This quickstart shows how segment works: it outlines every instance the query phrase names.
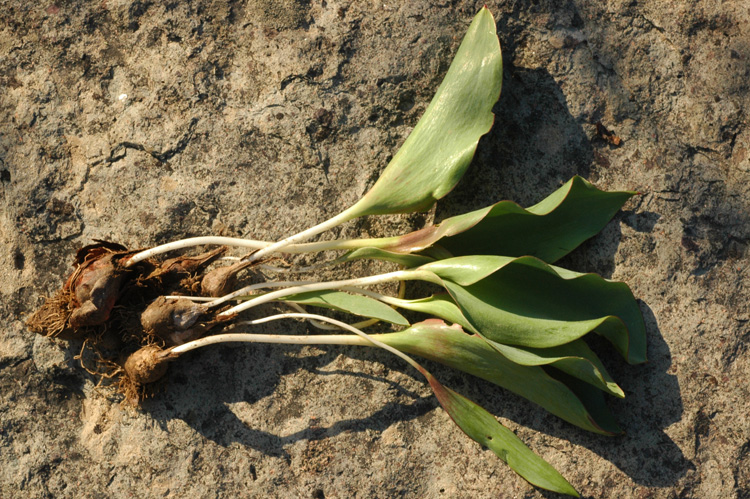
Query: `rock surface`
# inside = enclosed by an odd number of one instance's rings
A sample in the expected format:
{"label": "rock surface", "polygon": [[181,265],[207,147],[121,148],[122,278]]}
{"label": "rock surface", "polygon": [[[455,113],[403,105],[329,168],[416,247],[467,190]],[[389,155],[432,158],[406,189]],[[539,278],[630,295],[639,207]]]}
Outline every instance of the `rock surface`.
{"label": "rock surface", "polygon": [[[130,1],[34,3],[10,0],[0,12],[0,318],[0,497],[545,497],[454,427],[417,374],[387,353],[352,348],[220,347],[205,349],[170,367],[168,388],[137,411],[124,407],[111,388],[98,387],[75,358],[81,345],[54,342],[27,332],[23,319],[63,282],[77,248],[99,238],[137,248],[202,233],[276,239],[332,216],[355,201],[373,183],[428,104],[480,2],[369,2],[284,0],[154,2]],[[648,324],[650,363],[626,367],[613,355],[604,360],[628,396],[610,403],[628,436],[612,439],[584,433],[519,398],[451,371],[432,369],[448,385],[483,404],[559,470],[585,497],[655,497],[750,498],[750,395],[748,255],[750,232],[750,96],[750,12],[744,2],[489,1],[504,51],[504,86],[493,131],[483,139],[465,180],[430,214],[356,221],[333,233],[345,236],[398,234],[424,223],[508,198],[530,206],[577,173],[603,188],[641,191],[608,228],[565,260],[562,265],[630,283]],[[288,323],[268,330],[304,333],[305,325]],[[622,140],[618,147],[603,140],[601,125]],[[354,266],[355,272],[378,271],[376,267]]]}

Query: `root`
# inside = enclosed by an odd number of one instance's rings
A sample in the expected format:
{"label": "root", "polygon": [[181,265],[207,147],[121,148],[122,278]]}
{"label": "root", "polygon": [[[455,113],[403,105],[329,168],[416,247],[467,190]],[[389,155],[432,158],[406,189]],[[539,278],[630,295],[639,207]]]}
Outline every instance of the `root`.
{"label": "root", "polygon": [[70,290],[63,289],[58,291],[54,296],[47,298],[45,302],[26,322],[27,327],[34,332],[48,337],[62,339],[73,339],[80,338],[82,334],[70,327],[69,320],[74,310],[74,298]]}

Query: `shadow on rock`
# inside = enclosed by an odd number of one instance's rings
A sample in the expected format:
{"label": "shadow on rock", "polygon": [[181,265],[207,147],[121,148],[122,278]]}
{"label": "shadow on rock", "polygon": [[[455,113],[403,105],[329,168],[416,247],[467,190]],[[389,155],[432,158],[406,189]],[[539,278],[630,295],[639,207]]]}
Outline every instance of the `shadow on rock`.
{"label": "shadow on rock", "polygon": [[[172,365],[167,379],[169,390],[143,402],[141,407],[165,430],[170,420],[182,420],[207,439],[225,447],[235,443],[255,449],[267,455],[288,458],[286,447],[300,440],[321,440],[346,432],[359,432],[368,430],[383,431],[398,422],[413,420],[433,410],[438,405],[432,396],[423,397],[404,388],[397,383],[380,376],[340,370],[322,370],[321,367],[331,363],[343,352],[356,354],[357,348],[333,347],[324,353],[298,357],[299,347],[272,345],[256,345],[254,350],[245,350],[224,346],[181,359]],[[390,394],[410,399],[410,403],[388,402],[368,417],[344,419],[326,427],[320,426],[312,417],[306,428],[284,436],[253,428],[239,418],[230,406],[235,403],[256,404],[267,398],[285,408],[268,415],[274,426],[282,427],[285,418],[304,418],[301,403],[305,399],[292,391],[279,390],[284,376],[305,370],[317,376],[347,375],[351,377],[387,384]],[[381,352],[358,352],[370,360]],[[395,358],[393,370],[399,370]]]}
{"label": "shadow on rock", "polygon": [[514,201],[525,207],[538,202],[576,174],[587,177],[593,156],[592,145],[582,126],[570,113],[559,85],[545,69],[517,68],[506,62],[503,75],[504,81],[501,97],[494,108],[495,125],[481,140],[469,173],[447,197],[438,204],[436,217],[440,219],[477,209],[505,199]]}
{"label": "shadow on rock", "polygon": [[556,425],[552,428],[530,426],[534,429],[565,439],[589,449],[616,466],[639,484],[651,487],[671,487],[694,466],[682,451],[663,430],[682,418],[683,406],[677,377],[668,373],[671,362],[670,351],[658,328],[656,319],[649,307],[641,302],[641,307],[648,330],[648,344],[649,362],[644,365],[627,365],[615,354],[604,340],[592,341],[592,348],[599,353],[611,374],[627,394],[624,399],[610,399],[610,407],[626,435],[610,438],[583,432],[565,424]]}

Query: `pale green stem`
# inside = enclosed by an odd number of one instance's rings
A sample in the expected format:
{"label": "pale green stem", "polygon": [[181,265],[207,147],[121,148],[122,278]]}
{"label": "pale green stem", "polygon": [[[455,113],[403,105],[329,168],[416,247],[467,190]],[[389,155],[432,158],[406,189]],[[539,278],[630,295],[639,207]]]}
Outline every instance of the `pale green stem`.
{"label": "pale green stem", "polygon": [[197,296],[185,295],[167,295],[163,298],[170,300],[186,299],[196,303],[201,302],[211,302],[216,298],[208,297]]}
{"label": "pale green stem", "polygon": [[[350,286],[360,287],[394,281],[413,280],[425,280],[433,282],[436,278],[431,272],[416,270],[402,270],[374,276],[364,277],[338,281],[322,282],[294,286],[262,295],[235,306],[217,315],[218,318],[228,317],[258,305],[279,299],[290,295],[307,292],[334,289]],[[211,307],[224,302],[224,297],[210,303],[205,306]]]}
{"label": "pale green stem", "polygon": [[[363,345],[363,343],[350,343],[338,342],[347,336],[335,335],[299,337],[292,336],[287,337],[271,335],[237,334],[229,333],[227,334],[210,336],[189,342],[171,349],[171,353],[178,355],[207,345],[230,342],[290,343],[301,344],[352,344]],[[359,329],[341,321],[317,314],[301,313],[285,313],[237,324],[255,325],[276,320],[291,318],[299,318],[316,320],[330,323],[355,334],[363,340],[373,345],[384,349],[399,357],[421,372],[423,368],[409,356],[394,348],[372,337]],[[324,338],[329,341],[338,341],[335,343],[321,343],[315,342],[315,338]],[[278,341],[283,338],[287,341]],[[259,341],[260,336],[264,339]],[[295,340],[300,337],[301,341]]]}
{"label": "pale green stem", "polygon": [[[123,264],[126,268],[146,259],[175,250],[204,245],[219,245],[245,248],[253,250],[261,250],[280,244],[272,242],[239,238],[212,236],[200,236],[174,241],[139,252],[132,256]],[[364,244],[357,240],[333,240],[313,243],[299,244],[286,244],[283,252],[290,253],[305,253],[332,250],[347,250],[370,246],[370,244]],[[253,261],[258,258],[253,255]]]}
{"label": "pale green stem", "polygon": [[255,261],[271,253],[283,250],[290,245],[305,240],[357,217],[356,212],[352,212],[353,207],[344,211],[330,219],[296,234],[285,238],[271,245],[259,250],[248,258],[251,261]]}
{"label": "pale green stem", "polygon": [[[325,330],[340,330],[338,327],[318,321],[310,319],[310,324],[318,329]],[[370,326],[378,323],[380,319],[367,319],[350,325],[359,329],[363,329]],[[297,303],[281,301],[279,302],[284,303],[297,311],[301,313],[307,313],[305,308]]]}
{"label": "pale green stem", "polygon": [[160,254],[179,249],[202,245],[221,245],[241,247],[257,250],[272,244],[268,242],[235,238],[212,236],[203,236],[199,237],[188,238],[168,243],[145,250],[134,255],[127,260],[124,264],[125,268],[131,266],[139,262]]}
{"label": "pale green stem", "polygon": [[[274,281],[254,284],[232,293],[232,298],[225,299],[225,297],[218,298],[189,295],[167,295],[163,298],[170,299],[187,299],[194,302],[204,302],[212,306],[234,299],[245,301],[252,297],[246,296],[254,290],[266,288],[300,286],[318,282],[316,281]],[[387,304],[399,307],[410,302],[399,298],[354,286],[343,286],[335,289],[347,292],[368,296]],[[292,302],[287,302],[290,306],[299,306]]]}
{"label": "pale green stem", "polygon": [[[166,295],[165,299],[187,299],[196,303],[203,302],[209,302],[214,300],[214,298],[197,296],[183,295]],[[338,330],[339,328],[313,320],[308,321],[316,328],[326,330]],[[352,326],[362,329],[380,321],[377,319],[370,319],[358,322]],[[298,312],[302,313],[306,313],[306,310],[300,305],[296,303],[287,301],[279,300],[279,302],[290,306]],[[353,288],[356,292],[360,292],[359,288]]]}
{"label": "pale green stem", "polygon": [[387,295],[370,290],[352,286],[346,286],[338,289],[347,292],[361,294],[370,297],[387,304],[401,308],[404,304],[408,304],[409,301],[399,298]]}
{"label": "pale green stem", "polygon": [[245,333],[225,333],[205,337],[173,348],[171,352],[177,354],[181,354],[199,348],[210,345],[236,342],[274,344],[315,345],[335,345],[358,346],[372,346],[370,342],[356,335],[348,335],[336,334],[305,336],[261,334]]}
{"label": "pale green stem", "polygon": [[219,298],[214,298],[210,300],[208,306],[213,307],[244,296],[249,294],[256,290],[261,289],[296,286],[316,283],[316,281],[272,281],[270,282],[265,282],[249,285]]}
{"label": "pale green stem", "polygon": [[[124,267],[129,267],[137,263],[152,257],[175,250],[204,245],[219,245],[245,248],[255,250],[262,250],[262,256],[271,251],[280,251],[297,254],[306,253],[314,253],[326,251],[347,251],[369,247],[381,248],[390,246],[399,242],[401,236],[364,239],[344,239],[295,244],[286,243],[280,246],[281,240],[277,243],[257,240],[215,236],[200,236],[174,241],[139,252],[132,256],[124,263]],[[277,271],[302,272],[316,269],[328,264],[315,264],[309,267],[298,269],[286,269],[269,266],[269,270]],[[260,251],[248,258],[252,260],[258,260]],[[223,257],[224,260],[240,260],[236,257]],[[312,237],[316,233],[306,236]],[[274,245],[279,245],[274,249]]]}
{"label": "pale green stem", "polygon": [[403,236],[393,236],[391,237],[360,239],[340,239],[290,245],[290,246],[284,249],[284,252],[294,253],[315,252],[338,250],[352,250],[371,247],[381,248],[397,244]]}
{"label": "pale green stem", "polygon": [[[309,322],[312,326],[318,329],[331,331],[332,330],[339,330],[339,328],[330,324],[315,320],[311,319],[310,318]],[[286,302],[286,304],[295,310],[300,313],[307,313],[307,310],[302,306],[296,303],[292,302]],[[355,327],[358,327],[355,323]]]}
{"label": "pale green stem", "polygon": [[277,273],[308,273],[328,267],[333,264],[340,263],[335,259],[325,261],[306,266],[298,267],[288,267],[288,268],[269,265],[270,264],[261,264],[256,268]]}

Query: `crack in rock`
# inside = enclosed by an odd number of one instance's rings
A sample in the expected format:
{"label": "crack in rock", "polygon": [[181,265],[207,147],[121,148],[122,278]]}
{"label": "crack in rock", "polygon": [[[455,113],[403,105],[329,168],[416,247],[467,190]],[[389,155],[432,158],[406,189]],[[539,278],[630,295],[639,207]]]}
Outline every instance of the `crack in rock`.
{"label": "crack in rock", "polygon": [[125,158],[128,149],[138,150],[147,153],[161,163],[165,163],[173,157],[180,153],[185,149],[192,138],[196,124],[199,122],[198,118],[192,118],[188,126],[188,130],[177,142],[175,146],[160,152],[148,146],[138,143],[127,141],[122,141],[113,147],[109,157],[93,163],[92,166],[102,162],[113,163]]}

